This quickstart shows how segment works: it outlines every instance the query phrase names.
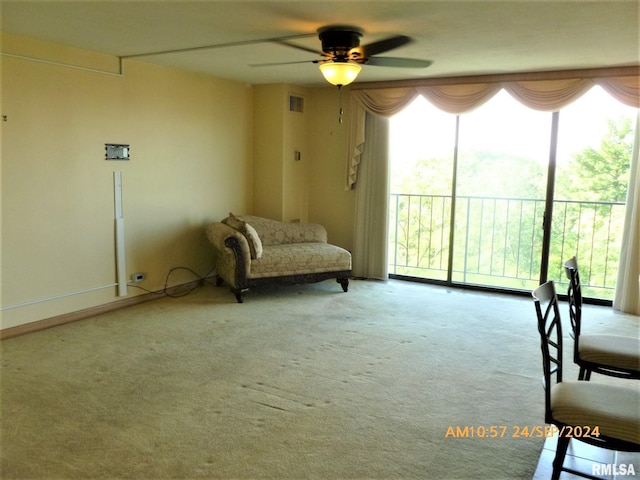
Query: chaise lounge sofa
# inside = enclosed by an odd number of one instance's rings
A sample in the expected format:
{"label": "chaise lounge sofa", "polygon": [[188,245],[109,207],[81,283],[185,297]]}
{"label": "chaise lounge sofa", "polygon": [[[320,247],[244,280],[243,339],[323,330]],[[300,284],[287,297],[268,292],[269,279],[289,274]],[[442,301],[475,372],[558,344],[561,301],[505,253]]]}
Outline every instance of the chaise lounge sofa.
{"label": "chaise lounge sofa", "polygon": [[309,223],[289,223],[250,215],[238,216],[231,214],[220,222],[211,223],[206,229],[206,234],[216,253],[215,262],[218,286],[226,282],[234,293],[238,303],[243,303],[245,295],[249,288],[266,282],[306,283],[317,282],[333,278],[341,285],[344,292],[348,291],[349,279],[351,275],[351,255],[349,251],[328,243],[326,230],[322,225]]}

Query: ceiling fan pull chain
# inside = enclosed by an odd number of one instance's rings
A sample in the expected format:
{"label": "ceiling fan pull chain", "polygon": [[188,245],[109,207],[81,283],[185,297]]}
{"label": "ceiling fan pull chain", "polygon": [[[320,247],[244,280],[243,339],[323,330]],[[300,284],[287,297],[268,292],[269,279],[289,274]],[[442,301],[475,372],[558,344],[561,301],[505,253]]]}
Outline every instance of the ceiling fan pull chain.
{"label": "ceiling fan pull chain", "polygon": [[339,87],[338,86],[339,92],[339,123],[342,124],[343,122],[343,114],[344,112],[342,104],[342,89]]}

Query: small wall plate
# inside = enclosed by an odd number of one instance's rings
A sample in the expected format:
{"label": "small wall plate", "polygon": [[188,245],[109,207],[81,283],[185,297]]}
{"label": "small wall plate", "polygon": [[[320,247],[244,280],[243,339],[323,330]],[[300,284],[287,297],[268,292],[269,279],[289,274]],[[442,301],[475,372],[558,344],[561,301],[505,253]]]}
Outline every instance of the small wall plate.
{"label": "small wall plate", "polygon": [[105,144],[105,160],[130,160],[129,152],[130,154],[130,148],[128,144]]}

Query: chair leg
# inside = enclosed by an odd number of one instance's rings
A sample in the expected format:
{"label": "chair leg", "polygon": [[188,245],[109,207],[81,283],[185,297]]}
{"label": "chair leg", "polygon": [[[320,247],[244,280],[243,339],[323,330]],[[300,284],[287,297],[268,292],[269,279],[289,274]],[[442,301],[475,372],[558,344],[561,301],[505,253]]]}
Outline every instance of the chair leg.
{"label": "chair leg", "polygon": [[570,437],[558,436],[558,441],[555,458],[554,457],[553,465],[552,480],[558,480],[560,476],[562,469],[565,457],[570,441]]}
{"label": "chair leg", "polygon": [[586,373],[585,377],[585,381],[590,381],[591,375],[591,370],[587,370]]}
{"label": "chair leg", "polygon": [[578,380],[581,381],[585,380],[585,375],[587,371],[586,368],[581,366],[579,370],[579,375]]}

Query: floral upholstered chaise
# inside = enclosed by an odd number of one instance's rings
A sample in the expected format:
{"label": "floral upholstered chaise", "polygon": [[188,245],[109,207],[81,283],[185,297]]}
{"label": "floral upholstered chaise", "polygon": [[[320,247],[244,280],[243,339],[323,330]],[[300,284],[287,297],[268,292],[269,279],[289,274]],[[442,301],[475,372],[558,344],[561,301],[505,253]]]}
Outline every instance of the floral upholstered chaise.
{"label": "floral upholstered chaise", "polygon": [[349,251],[328,243],[326,230],[322,225],[307,223],[288,223],[255,216],[238,216],[231,215],[220,222],[211,223],[206,229],[207,237],[216,250],[215,262],[218,286],[225,282],[231,287],[238,303],[242,303],[249,288],[265,282],[309,283],[334,278],[341,284],[343,291],[347,293],[351,271],[351,255]]}

